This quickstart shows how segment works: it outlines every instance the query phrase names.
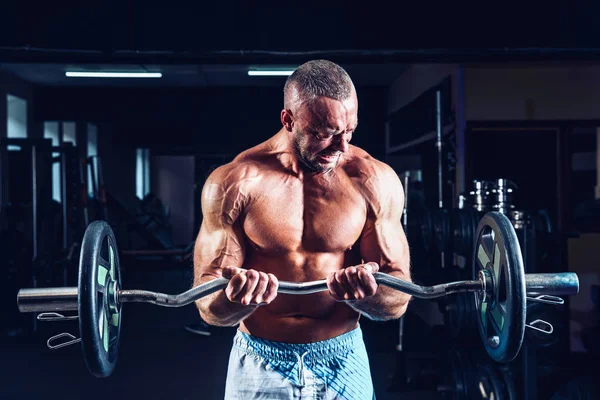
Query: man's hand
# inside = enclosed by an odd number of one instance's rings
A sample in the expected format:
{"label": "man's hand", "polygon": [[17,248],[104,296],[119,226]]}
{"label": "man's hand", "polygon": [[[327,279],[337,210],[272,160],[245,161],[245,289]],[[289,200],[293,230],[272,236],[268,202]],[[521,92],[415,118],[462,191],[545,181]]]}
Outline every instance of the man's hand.
{"label": "man's hand", "polygon": [[244,305],[264,305],[269,304],[276,298],[279,283],[277,278],[273,274],[261,272],[251,269],[248,270],[235,267],[224,267],[222,273],[222,275],[230,280],[225,290],[226,297],[232,302]]}
{"label": "man's hand", "polygon": [[379,268],[378,263],[370,262],[362,265],[348,267],[335,272],[330,273],[327,278],[327,285],[331,295],[336,301],[343,301],[362,300],[368,297],[375,295],[378,286],[373,275]]}

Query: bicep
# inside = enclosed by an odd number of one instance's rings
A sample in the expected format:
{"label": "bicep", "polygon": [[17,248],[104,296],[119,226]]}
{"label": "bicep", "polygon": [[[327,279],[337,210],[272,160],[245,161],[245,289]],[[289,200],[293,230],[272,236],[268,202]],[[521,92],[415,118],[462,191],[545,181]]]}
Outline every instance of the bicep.
{"label": "bicep", "polygon": [[401,222],[385,218],[374,218],[367,221],[360,245],[361,255],[365,262],[375,262],[379,264],[381,272],[389,273],[394,272],[398,272],[405,276],[410,277],[410,260],[409,247],[407,241]]}
{"label": "bicep", "polygon": [[216,278],[221,276],[222,267],[231,266],[241,267],[243,263],[245,252],[242,238],[237,229],[233,226],[209,229],[204,226],[201,228],[194,247],[194,271],[195,281],[201,282],[209,278]]}
{"label": "bicep", "polygon": [[202,193],[202,202],[203,220],[194,247],[194,280],[196,285],[208,280],[221,276],[222,267],[233,266],[242,267],[245,252],[243,238],[240,225],[238,220],[239,212],[234,202],[228,201],[228,195],[220,188],[223,186],[208,181]]}

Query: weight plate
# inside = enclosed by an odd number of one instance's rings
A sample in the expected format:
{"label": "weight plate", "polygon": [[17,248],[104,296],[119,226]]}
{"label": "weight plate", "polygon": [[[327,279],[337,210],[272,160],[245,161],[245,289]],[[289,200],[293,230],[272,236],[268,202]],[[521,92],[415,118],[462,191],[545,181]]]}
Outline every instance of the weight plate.
{"label": "weight plate", "polygon": [[449,350],[444,356],[441,361],[441,370],[440,385],[436,388],[442,399],[463,400],[473,399],[473,390],[475,390],[475,366],[468,353],[461,353],[455,348]]}
{"label": "weight plate", "polygon": [[478,374],[478,378],[476,384],[477,390],[474,392],[478,395],[472,398],[483,399],[505,400],[504,389],[504,385],[494,369],[491,365],[479,365],[477,370]]}
{"label": "weight plate", "polygon": [[509,219],[504,215],[498,212],[487,212],[479,223],[475,238],[473,253],[473,269],[474,279],[479,279],[480,273],[487,277],[485,294],[477,293],[473,295],[477,311],[479,332],[487,352],[491,358],[498,362],[509,362],[517,356],[523,342],[526,320],[526,299],[524,266],[520,247],[516,233]]}
{"label": "weight plate", "polygon": [[508,400],[518,400],[517,388],[513,371],[511,369],[511,364],[498,364],[495,369],[503,385],[505,397]]}
{"label": "weight plate", "polygon": [[115,296],[121,286],[121,280],[118,255],[115,238],[112,229],[105,221],[93,221],[88,227],[85,232],[81,247],[78,283],[79,291],[79,323],[83,352],[87,367],[95,377],[108,377],[113,371],[117,361],[120,342],[121,319],[122,315],[116,301]]}
{"label": "weight plate", "polygon": [[440,253],[448,251],[450,244],[451,235],[450,234],[450,218],[447,210],[443,209],[437,209],[432,213],[433,227],[433,235],[434,245],[433,249]]}
{"label": "weight plate", "polygon": [[429,251],[433,250],[434,246],[434,233],[431,213],[427,210],[423,210],[423,211],[420,215],[420,227],[425,250]]}
{"label": "weight plate", "polygon": [[445,304],[443,308],[444,324],[448,330],[452,339],[467,343],[472,342],[472,339],[476,339],[477,331],[476,323],[477,315],[477,311],[473,303],[470,293],[458,293],[453,296],[448,296],[449,300]]}
{"label": "weight plate", "polygon": [[472,251],[473,238],[477,225],[475,219],[475,211],[469,208],[467,209],[454,209],[452,212],[452,221],[453,239],[454,251],[458,254],[464,256],[470,255]]}

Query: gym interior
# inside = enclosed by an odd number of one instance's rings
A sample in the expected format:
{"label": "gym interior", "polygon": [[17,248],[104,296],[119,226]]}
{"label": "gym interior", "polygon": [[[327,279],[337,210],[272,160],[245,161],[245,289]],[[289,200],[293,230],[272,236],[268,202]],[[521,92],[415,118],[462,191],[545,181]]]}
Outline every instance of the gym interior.
{"label": "gym interior", "polygon": [[[78,309],[21,309],[17,299],[21,290],[54,288],[56,293],[79,294],[81,257],[90,257],[84,237],[94,222],[103,221],[112,230],[121,289],[180,294],[193,288],[193,246],[203,220],[200,197],[205,180],[214,169],[232,161],[240,152],[267,139],[280,129],[284,80],[299,63],[318,57],[337,62],[352,76],[358,95],[360,125],[351,142],[394,169],[406,190],[402,224],[410,246],[412,282],[420,288],[479,279],[481,227],[489,213],[501,214],[511,227],[505,233],[519,239],[506,251],[522,263],[522,273],[510,275],[511,285],[529,287],[527,275],[549,286],[568,273],[576,275],[576,289],[531,291],[515,297],[509,289],[496,300],[508,304],[507,325],[516,309],[525,317],[520,330],[504,326],[499,341],[511,341],[519,352],[508,361],[490,358],[490,343],[481,325],[487,317],[476,292],[459,292],[433,298],[413,298],[402,319],[383,322],[360,318],[377,399],[567,399],[599,397],[598,372],[600,325],[600,242],[600,91],[600,60],[525,59],[479,60],[474,56],[448,58],[448,52],[424,61],[420,52],[342,53],[336,52],[257,55],[243,52],[206,55],[166,52],[49,52],[21,49],[0,51],[0,117],[2,277],[1,281],[0,397],[4,399],[54,398],[69,399],[143,398],[156,399],[223,399],[229,352],[236,327],[216,327],[202,321],[194,304],[170,308],[141,302],[121,304],[118,358],[110,377],[95,377],[86,365]],[[145,73],[146,78],[130,79],[109,74]],[[169,48],[156,39],[153,46]]]}

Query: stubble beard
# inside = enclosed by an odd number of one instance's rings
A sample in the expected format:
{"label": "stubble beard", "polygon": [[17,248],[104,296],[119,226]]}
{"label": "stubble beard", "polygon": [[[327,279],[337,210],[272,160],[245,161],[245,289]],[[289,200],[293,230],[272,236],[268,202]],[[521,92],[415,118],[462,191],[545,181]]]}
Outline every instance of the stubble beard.
{"label": "stubble beard", "polygon": [[331,168],[320,163],[314,158],[309,157],[303,150],[303,141],[301,138],[302,133],[299,133],[293,140],[292,144],[293,150],[301,165],[305,169],[309,171],[318,173],[325,172],[329,171]]}

